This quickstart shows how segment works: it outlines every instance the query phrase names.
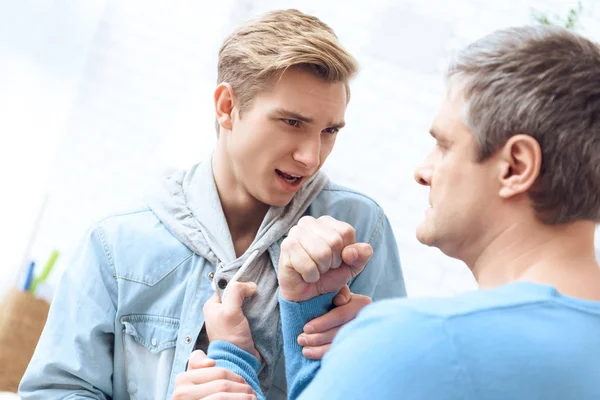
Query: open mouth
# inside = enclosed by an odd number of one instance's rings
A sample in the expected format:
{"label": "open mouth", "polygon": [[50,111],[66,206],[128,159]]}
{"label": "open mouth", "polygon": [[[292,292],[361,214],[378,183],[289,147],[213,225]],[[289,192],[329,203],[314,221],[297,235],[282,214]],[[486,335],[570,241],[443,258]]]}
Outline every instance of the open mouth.
{"label": "open mouth", "polygon": [[298,183],[302,180],[303,177],[286,173],[277,169],[276,168],[276,172],[283,180],[292,185]]}

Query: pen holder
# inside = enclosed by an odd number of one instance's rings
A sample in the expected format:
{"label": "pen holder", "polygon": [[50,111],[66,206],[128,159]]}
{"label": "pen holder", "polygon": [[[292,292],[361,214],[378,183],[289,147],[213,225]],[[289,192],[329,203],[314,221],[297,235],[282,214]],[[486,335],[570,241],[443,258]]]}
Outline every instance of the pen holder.
{"label": "pen holder", "polygon": [[18,386],[29,363],[33,354],[46,321],[49,309],[49,303],[34,296],[30,293],[13,288],[0,303],[0,391],[17,392]]}

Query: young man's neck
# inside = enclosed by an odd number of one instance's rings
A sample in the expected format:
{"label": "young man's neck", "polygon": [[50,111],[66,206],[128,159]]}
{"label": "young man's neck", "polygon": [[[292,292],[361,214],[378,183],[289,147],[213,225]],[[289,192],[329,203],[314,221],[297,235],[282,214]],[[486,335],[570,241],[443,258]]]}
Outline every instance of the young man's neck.
{"label": "young man's neck", "polygon": [[554,225],[546,225],[533,218],[526,222],[520,221],[504,227],[497,235],[492,238],[469,266],[482,289],[495,287],[515,281],[528,281],[552,286],[565,295],[600,301],[600,270],[595,257],[594,238],[595,224],[590,221],[578,221],[570,224]]}
{"label": "young man's neck", "polygon": [[213,174],[224,215],[226,219],[236,254],[238,257],[244,253],[252,243],[269,208],[269,206],[255,199],[236,183],[234,177],[222,163],[222,161],[217,154],[214,154],[212,160]]}

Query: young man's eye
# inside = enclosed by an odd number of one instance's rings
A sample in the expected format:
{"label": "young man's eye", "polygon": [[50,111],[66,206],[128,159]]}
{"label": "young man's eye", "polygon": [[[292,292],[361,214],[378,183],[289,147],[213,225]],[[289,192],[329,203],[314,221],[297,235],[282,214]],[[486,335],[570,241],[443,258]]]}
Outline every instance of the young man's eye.
{"label": "young man's eye", "polygon": [[323,130],[324,133],[333,134],[335,134],[339,132],[339,128],[331,127],[333,128],[327,128]]}
{"label": "young man's eye", "polygon": [[299,121],[298,120],[290,119],[283,119],[284,122],[288,125],[293,127],[297,127],[299,125]]}

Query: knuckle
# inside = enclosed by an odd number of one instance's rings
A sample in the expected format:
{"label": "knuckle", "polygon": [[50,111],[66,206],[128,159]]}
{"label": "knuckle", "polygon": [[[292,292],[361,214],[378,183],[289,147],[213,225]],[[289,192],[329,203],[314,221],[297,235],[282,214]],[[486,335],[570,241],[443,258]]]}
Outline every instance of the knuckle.
{"label": "knuckle", "polygon": [[246,381],[240,375],[233,373],[232,372],[233,378],[232,376],[232,380],[239,383],[246,384]]}
{"label": "knuckle", "polygon": [[223,368],[218,368],[216,376],[217,379],[223,380],[227,380],[228,376],[228,370],[227,370]]}
{"label": "knuckle", "polygon": [[355,231],[354,227],[347,223],[343,222],[341,222],[342,232],[344,232],[344,236],[347,237],[351,237],[355,236]]}
{"label": "knuckle", "polygon": [[307,339],[306,337],[307,346],[318,346],[321,344],[322,340],[322,334],[311,334],[313,335],[308,335]]}
{"label": "knuckle", "polygon": [[282,241],[282,242],[280,247],[282,251],[286,251],[288,252],[292,249],[293,245],[293,239],[289,236]]}
{"label": "knuckle", "polygon": [[319,216],[318,221],[325,222],[338,221],[332,217],[328,215],[324,215],[320,217]]}
{"label": "knuckle", "polygon": [[330,261],[331,259],[332,254],[332,250],[328,248],[324,247],[322,247],[317,250],[315,250],[313,256],[315,259],[315,261],[321,262],[326,261]]}
{"label": "knuckle", "polygon": [[302,225],[302,226],[313,222],[314,220],[315,222],[315,218],[311,216],[302,216],[298,222],[298,225]]}
{"label": "knuckle", "polygon": [[225,308],[222,313],[221,318],[227,323],[231,323],[235,322],[239,314],[238,310],[237,310],[233,308]]}
{"label": "knuckle", "polygon": [[230,392],[233,390],[233,386],[231,381],[227,380],[223,380],[219,382],[219,390],[222,392]]}
{"label": "knuckle", "polygon": [[289,230],[288,234],[288,238],[294,238],[298,236],[299,234],[300,229],[299,225],[295,225]]}
{"label": "knuckle", "polygon": [[339,235],[332,235],[332,237],[328,239],[328,244],[332,250],[333,249],[334,249],[338,251],[341,251],[344,243],[343,238]]}

